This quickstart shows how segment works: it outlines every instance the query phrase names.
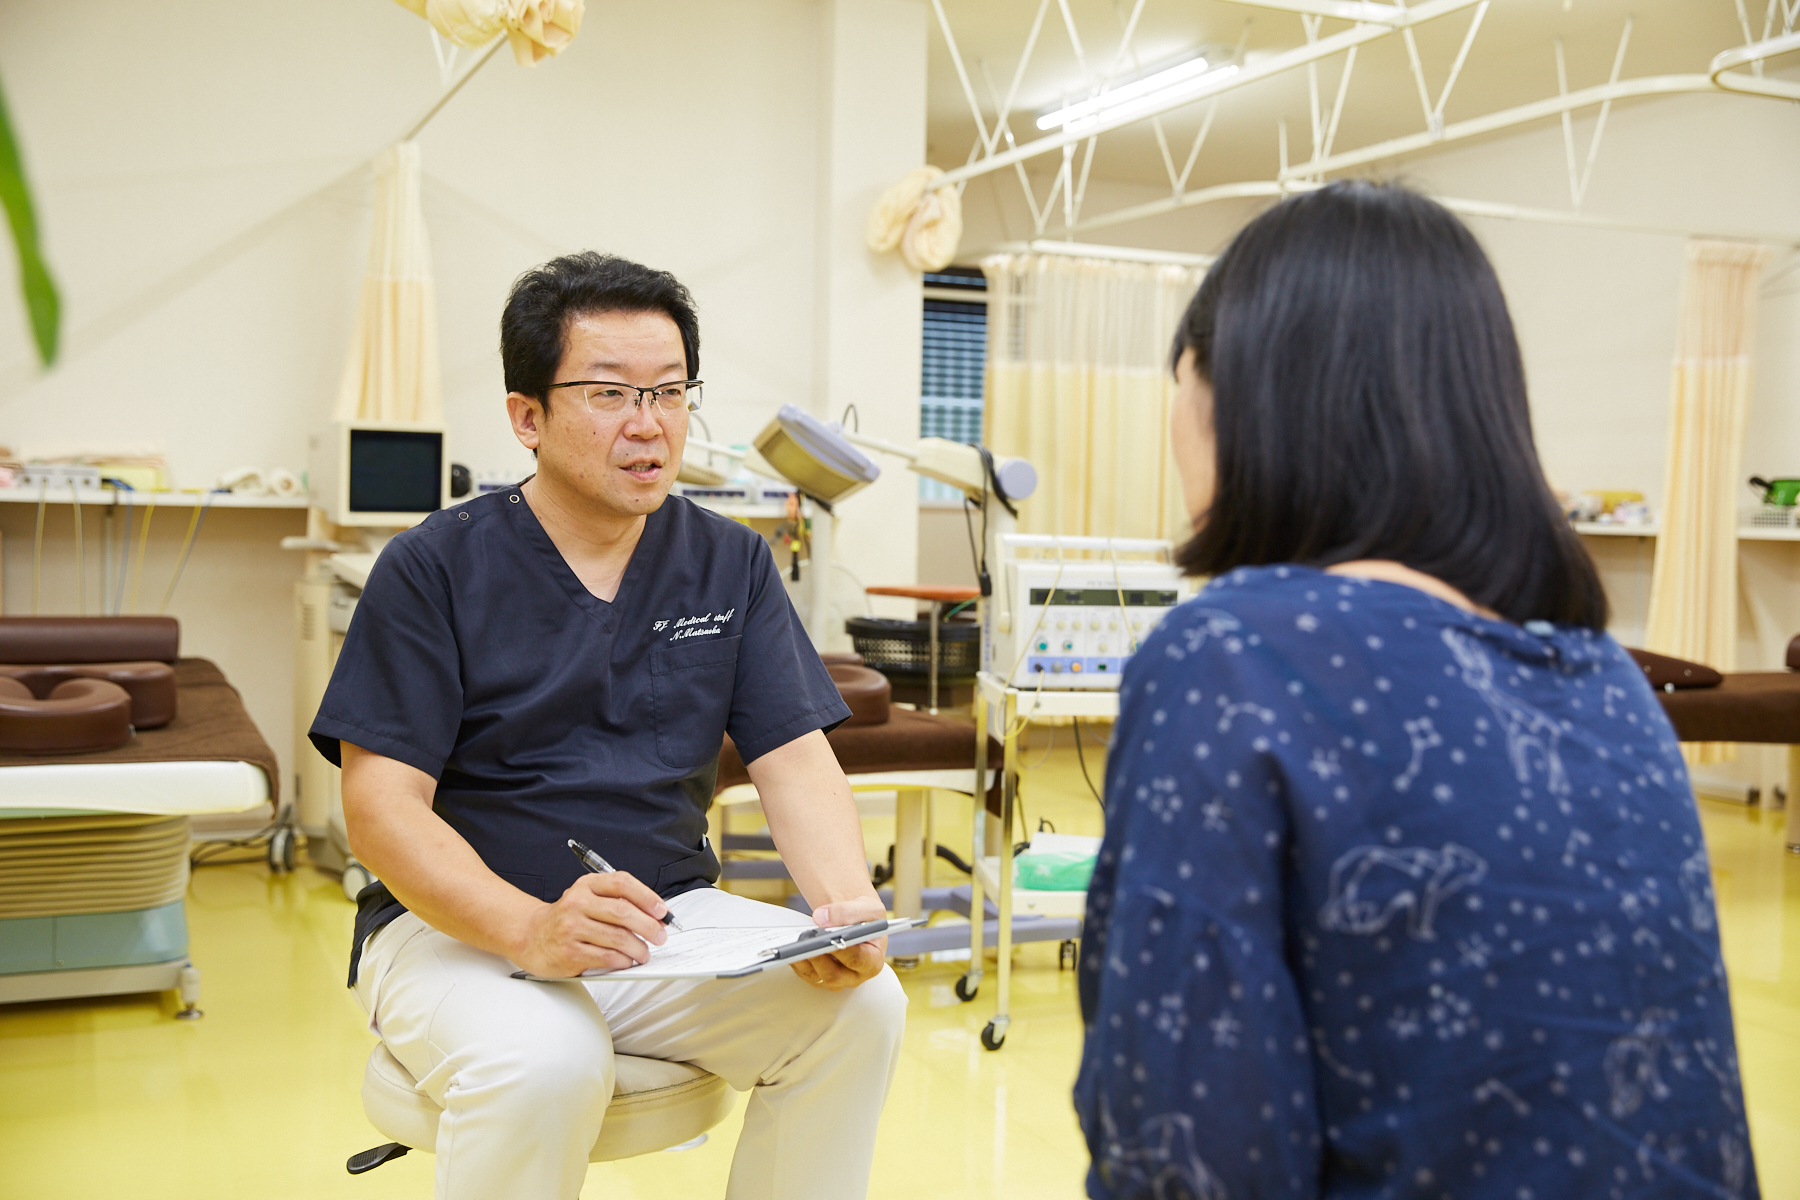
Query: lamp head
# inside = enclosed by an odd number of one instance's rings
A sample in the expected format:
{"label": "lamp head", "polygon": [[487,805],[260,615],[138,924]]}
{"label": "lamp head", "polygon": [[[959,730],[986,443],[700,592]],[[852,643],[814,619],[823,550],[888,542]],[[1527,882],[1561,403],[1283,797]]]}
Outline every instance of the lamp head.
{"label": "lamp head", "polygon": [[[959,489],[972,498],[979,499],[990,489],[982,452],[979,447],[935,437],[920,439],[913,449],[912,469],[920,474]],[[1020,458],[994,458],[994,478],[1006,498],[1013,501],[1025,499],[1036,491],[1037,473],[1028,461]]]}
{"label": "lamp head", "polygon": [[792,405],[783,405],[776,417],[753,439],[755,448],[772,468],[803,492],[831,505],[878,479],[881,469],[852,445],[839,426],[826,423]]}

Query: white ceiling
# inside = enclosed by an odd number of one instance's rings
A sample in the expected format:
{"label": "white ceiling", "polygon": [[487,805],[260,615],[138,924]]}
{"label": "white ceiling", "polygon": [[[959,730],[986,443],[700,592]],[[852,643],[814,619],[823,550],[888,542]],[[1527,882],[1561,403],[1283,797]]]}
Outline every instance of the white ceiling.
{"label": "white ceiling", "polygon": [[[1570,90],[1606,82],[1627,16],[1635,19],[1621,78],[1704,72],[1714,54],[1745,42],[1733,0],[1493,0],[1444,112],[1447,123],[1557,95],[1555,38],[1563,38]],[[1225,94],[1187,187],[1272,178],[1278,167],[1277,118],[1287,121],[1291,162],[1311,155],[1308,74],[1303,68]],[[1235,45],[1243,35],[1249,62],[1305,44],[1300,16],[1219,0],[1145,0],[1133,45],[1142,68],[1191,53],[1201,45]],[[1360,49],[1334,148],[1341,151],[1421,131],[1426,124],[1403,39],[1395,35]],[[999,103],[988,98],[983,65],[1003,97],[1017,67],[1039,0],[942,0],[946,14],[990,126]],[[1034,127],[1036,114],[1086,90],[1057,0],[1051,1],[1038,42],[1020,87],[1011,126],[1020,143],[1043,135]],[[928,161],[947,169],[964,163],[977,134],[943,35],[932,19],[928,104]],[[1092,169],[1093,178],[1169,186],[1161,151],[1148,121],[1099,138]],[[1133,0],[1067,0],[1091,70],[1103,72],[1116,61]],[[1415,35],[1434,103],[1469,25],[1472,9],[1427,23]],[[1204,101],[1167,115],[1162,122],[1177,171],[1183,163],[1206,110]],[[1341,54],[1319,66],[1319,90],[1326,106],[1336,94],[1344,59]],[[1058,167],[1059,154],[1035,159],[1028,168],[1042,180]],[[1745,0],[1760,35],[1762,0]],[[1321,37],[1349,28],[1348,22],[1327,19]]]}

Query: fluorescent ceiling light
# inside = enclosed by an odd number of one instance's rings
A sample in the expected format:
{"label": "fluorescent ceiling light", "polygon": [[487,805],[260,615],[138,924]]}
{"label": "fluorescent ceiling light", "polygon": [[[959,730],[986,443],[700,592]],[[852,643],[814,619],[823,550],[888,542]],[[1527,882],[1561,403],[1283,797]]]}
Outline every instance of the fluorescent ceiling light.
{"label": "fluorescent ceiling light", "polygon": [[1096,124],[1100,119],[1126,116],[1164,106],[1216,79],[1221,79],[1238,72],[1235,64],[1210,67],[1205,57],[1196,57],[1121,87],[1063,107],[1038,118],[1037,127],[1042,130],[1062,128],[1074,133]]}

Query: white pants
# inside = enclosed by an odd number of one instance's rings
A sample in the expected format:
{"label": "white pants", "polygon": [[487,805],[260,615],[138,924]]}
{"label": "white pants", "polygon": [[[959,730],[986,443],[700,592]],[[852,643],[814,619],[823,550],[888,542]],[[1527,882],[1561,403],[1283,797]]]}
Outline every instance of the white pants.
{"label": "white pants", "polygon": [[[840,1200],[865,1196],[879,1117],[897,1061],[907,998],[891,969],[849,991],[835,993],[807,984],[783,966],[741,980],[546,984],[511,979],[514,964],[440,933],[409,912],[371,936],[362,955],[356,991],[378,1036],[443,1112],[435,1151],[438,1200],[561,1200],[578,1196],[613,1088],[612,1053],[692,1063],[721,1077],[737,1090],[752,1090],[726,1193],[728,1200]],[[811,925],[805,915],[707,888],[686,892],[668,903],[685,926]]]}

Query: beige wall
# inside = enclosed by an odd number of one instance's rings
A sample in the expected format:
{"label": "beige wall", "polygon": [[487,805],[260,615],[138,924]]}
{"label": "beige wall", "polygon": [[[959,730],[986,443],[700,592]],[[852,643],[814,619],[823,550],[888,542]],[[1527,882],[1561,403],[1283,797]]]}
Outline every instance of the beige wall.
{"label": "beige wall", "polygon": [[[1668,394],[1685,245],[1682,238],[1476,218],[1468,219],[1501,274],[1526,358],[1540,450],[1552,480],[1569,488],[1638,487],[1657,505],[1662,500]],[[1671,226],[1800,233],[1800,106],[1735,96],[1678,96],[1621,107],[1611,114],[1583,211]],[[1560,126],[1548,122],[1524,132],[1414,160],[1400,166],[1400,176],[1440,194],[1567,210],[1570,204]],[[1800,308],[1792,278],[1764,289],[1758,340],[1758,379],[1746,447],[1744,472],[1793,474],[1800,466]],[[1578,152],[1584,152],[1592,116],[1576,124]],[[1792,250],[1777,254],[1774,271],[1792,263]]]}
{"label": "beige wall", "polygon": [[[1570,489],[1637,488],[1658,505],[1663,495],[1669,382],[1684,254],[1682,237],[1472,218],[1506,291],[1526,362],[1538,446],[1551,480]],[[1669,226],[1800,234],[1800,106],[1736,96],[1681,96],[1624,105],[1612,111],[1583,211]],[[1571,208],[1560,123],[1546,123],[1385,165],[1370,175],[1401,179],[1436,194],[1562,210]],[[1744,458],[1745,474],[1800,475],[1800,268],[1776,279],[1795,262],[1790,248],[1778,253],[1761,292],[1756,390]],[[1745,543],[1741,552],[1740,669],[1779,669],[1788,639],[1800,631],[1800,543]],[[1084,240],[1192,252],[1214,252],[1266,202],[1235,201],[1092,232]],[[1614,632],[1628,644],[1642,639],[1654,542],[1636,538],[1588,538],[1615,608]],[[1030,223],[1016,181],[1002,174],[972,183],[966,195],[966,258],[998,242],[1030,237]],[[1780,752],[1747,748],[1738,764],[1714,772],[1767,786],[1784,778]],[[1090,185],[1087,213],[1161,197],[1162,189],[1095,179]],[[1584,157],[1596,114],[1590,111],[1575,121],[1579,157]],[[922,551],[921,572],[939,569]],[[947,536],[921,543],[949,547]]]}
{"label": "beige wall", "polygon": [[[1082,233],[1079,240],[1102,244],[1198,253],[1216,253],[1267,202],[1256,200],[1227,200]],[[1005,170],[971,180],[963,196],[964,232],[958,259],[972,264],[1001,244],[1026,241],[1038,236],[1016,174]],[[1079,218],[1085,219],[1125,207],[1168,198],[1169,188],[1095,177],[1089,180]],[[1057,160],[1048,154],[1032,163],[1039,169],[1032,181],[1040,202],[1049,194],[1053,182],[1049,167],[1040,166]],[[1045,235],[1056,240],[1063,217],[1060,197]]]}
{"label": "beige wall", "polygon": [[[382,0],[314,0],[297,7],[205,0],[82,2],[0,6],[0,78],[33,176],[48,255],[64,291],[65,353],[54,372],[37,372],[15,289],[0,286],[0,443],[28,452],[159,445],[181,486],[206,486],[237,465],[304,467],[306,436],[331,410],[368,243],[372,157],[435,100],[441,85],[425,23]],[[923,154],[923,7],[915,0],[833,5],[796,0],[660,0],[655,4],[590,4],[580,37],[563,57],[527,71],[498,54],[423,134],[424,208],[433,246],[451,457],[478,470],[530,470],[504,419],[496,324],[507,286],[520,271],[560,251],[598,247],[675,271],[699,301],[708,426],[718,441],[747,442],[783,402],[839,407],[851,363],[870,362],[884,383],[858,396],[864,420],[916,428],[918,317],[915,279],[902,324],[888,318],[907,281],[844,238],[820,240],[820,204],[845,231],[889,181]],[[286,766],[291,750],[291,585],[301,565],[274,542],[303,528],[296,513],[212,513],[175,604],[189,651],[217,656]],[[29,508],[1,508],[7,613],[29,611]],[[50,522],[44,611],[73,611],[71,527],[65,509]],[[881,560],[886,582],[911,581],[911,491],[889,500],[903,531]],[[862,105],[825,141],[820,107],[847,91]],[[148,579],[161,579],[157,547],[186,528],[167,512],[158,516]],[[886,146],[857,156],[857,118],[874,117]],[[837,25],[839,46],[825,40],[834,7],[878,28]],[[0,238],[0,277],[13,278],[10,242]],[[852,529],[859,554],[879,543]],[[829,299],[837,327],[818,320]],[[837,93],[822,83],[835,60]],[[904,92],[916,75],[916,112]]]}
{"label": "beige wall", "polygon": [[[977,586],[977,574],[972,555],[969,530],[962,507],[929,506],[920,508],[918,527],[918,581],[922,584],[970,587]],[[978,515],[974,520],[975,537],[980,538],[980,521]]]}
{"label": "beige wall", "polygon": [[[923,5],[909,0],[825,0],[820,65],[820,108],[814,344],[817,361],[811,401],[815,416],[837,421],[854,402],[860,431],[904,445],[918,440],[922,302],[921,281],[895,254],[872,255],[864,243],[868,214],[885,188],[922,162],[925,149],[926,17]],[[917,571],[918,479],[897,458],[876,454],[881,478],[836,508],[829,647],[849,649],[842,618],[872,608],[882,615],[911,616],[911,602],[863,597],[862,587],[912,584]]]}

